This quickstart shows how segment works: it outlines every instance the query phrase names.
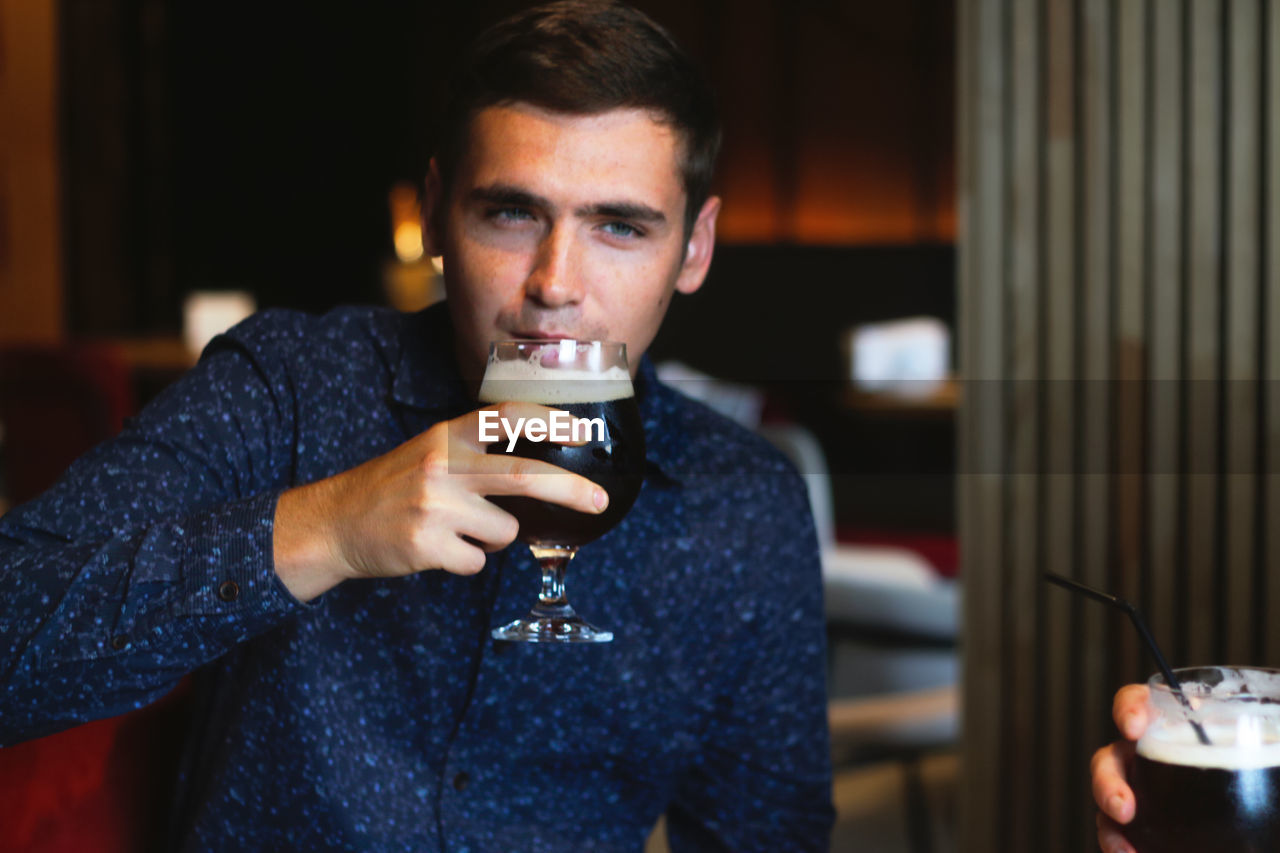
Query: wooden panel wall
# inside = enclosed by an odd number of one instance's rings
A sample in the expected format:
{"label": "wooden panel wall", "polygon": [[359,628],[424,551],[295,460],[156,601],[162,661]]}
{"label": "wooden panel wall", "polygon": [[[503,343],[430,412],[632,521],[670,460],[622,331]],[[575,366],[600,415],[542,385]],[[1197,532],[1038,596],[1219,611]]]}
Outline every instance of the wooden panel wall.
{"label": "wooden panel wall", "polygon": [[0,0],[0,342],[50,342],[61,338],[63,328],[61,283],[57,122],[56,3]]}
{"label": "wooden panel wall", "polygon": [[966,590],[963,825],[962,850],[1077,852],[1096,849],[1086,767],[1092,751],[1114,736],[1108,715],[1113,691],[1154,669],[1123,618],[1041,582],[1046,568],[1120,593],[1144,606],[1154,632],[1175,662],[1280,663],[1280,140],[1280,0],[961,0],[959,11],[959,239],[961,368],[967,380],[961,415],[959,513]]}

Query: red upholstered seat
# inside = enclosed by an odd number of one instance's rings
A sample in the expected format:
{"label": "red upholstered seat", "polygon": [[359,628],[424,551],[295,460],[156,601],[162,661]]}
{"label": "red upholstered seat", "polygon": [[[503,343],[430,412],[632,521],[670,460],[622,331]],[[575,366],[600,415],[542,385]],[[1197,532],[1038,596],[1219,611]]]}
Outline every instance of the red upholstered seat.
{"label": "red upholstered seat", "polygon": [[25,346],[0,348],[0,422],[4,427],[3,455],[0,459],[10,503],[19,503],[34,497],[53,483],[71,462],[93,446],[120,431],[124,418],[134,412],[134,396],[127,365],[116,349],[106,343],[60,347]]}
{"label": "red upholstered seat", "polygon": [[[0,851],[52,853],[120,853],[158,849],[162,844],[186,709],[183,689],[150,707],[122,717],[94,723],[0,750]],[[21,503],[47,488],[75,458],[119,430],[125,417],[132,413],[135,399],[127,365],[110,345],[0,348],[0,422],[4,424],[3,473],[10,503]]]}
{"label": "red upholstered seat", "polygon": [[70,730],[0,750],[0,849],[9,853],[130,853],[162,849],[185,720],[188,712],[187,691],[181,687],[170,696],[146,708],[121,717],[93,722]]}

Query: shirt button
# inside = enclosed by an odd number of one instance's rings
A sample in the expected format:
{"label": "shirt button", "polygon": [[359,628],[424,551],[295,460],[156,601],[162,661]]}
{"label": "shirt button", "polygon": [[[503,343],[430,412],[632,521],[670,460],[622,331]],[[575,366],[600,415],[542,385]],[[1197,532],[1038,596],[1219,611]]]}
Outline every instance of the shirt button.
{"label": "shirt button", "polygon": [[465,772],[459,772],[453,777],[452,784],[456,791],[462,792],[468,785],[470,780],[469,775]]}
{"label": "shirt button", "polygon": [[230,602],[236,600],[239,594],[239,586],[233,581],[226,581],[219,586],[217,593],[218,597],[225,602]]}
{"label": "shirt button", "polygon": [[110,642],[111,648],[118,651],[125,648],[129,642],[125,635],[117,635],[111,638]]}

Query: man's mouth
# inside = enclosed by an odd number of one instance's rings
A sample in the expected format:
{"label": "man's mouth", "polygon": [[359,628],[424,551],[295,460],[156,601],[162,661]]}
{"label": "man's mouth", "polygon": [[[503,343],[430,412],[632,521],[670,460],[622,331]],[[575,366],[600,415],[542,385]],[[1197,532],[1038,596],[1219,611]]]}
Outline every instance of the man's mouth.
{"label": "man's mouth", "polygon": [[567,333],[556,331],[548,331],[525,329],[518,329],[513,331],[512,335],[514,339],[527,340],[547,340],[574,339],[575,336]]}

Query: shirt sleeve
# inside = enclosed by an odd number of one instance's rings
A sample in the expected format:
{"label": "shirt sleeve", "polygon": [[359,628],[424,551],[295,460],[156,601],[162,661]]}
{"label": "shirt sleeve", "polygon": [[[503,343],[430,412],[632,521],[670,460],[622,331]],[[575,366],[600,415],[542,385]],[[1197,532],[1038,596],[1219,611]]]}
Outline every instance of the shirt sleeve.
{"label": "shirt sleeve", "polygon": [[153,403],[118,436],[79,459],[50,491],[0,518],[0,747],[129,710],[164,695],[187,673],[306,607],[291,596],[274,572],[273,521],[277,497],[289,480],[288,436],[294,421],[287,399],[258,352],[225,336],[212,345],[201,362]]}
{"label": "shirt sleeve", "polygon": [[707,729],[704,745],[668,807],[668,835],[672,851],[826,851],[834,818],[825,678],[825,638],[819,554],[808,502],[798,474],[788,473],[777,478],[761,477],[748,489],[762,490],[761,479],[775,484],[766,501],[735,501],[732,511],[738,516],[739,541],[748,544],[737,558],[746,579],[726,602],[728,623],[735,625],[735,633],[719,639],[720,663],[732,673],[719,699],[720,711]]}

